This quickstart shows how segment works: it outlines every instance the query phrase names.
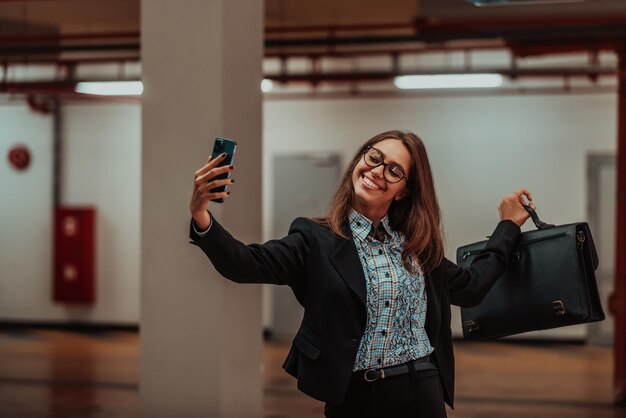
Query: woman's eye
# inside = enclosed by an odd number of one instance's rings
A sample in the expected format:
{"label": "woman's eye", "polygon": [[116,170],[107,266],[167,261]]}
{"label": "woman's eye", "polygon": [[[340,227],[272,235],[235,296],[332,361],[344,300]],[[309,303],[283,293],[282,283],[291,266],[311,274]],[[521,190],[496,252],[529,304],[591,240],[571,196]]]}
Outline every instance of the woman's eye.
{"label": "woman's eye", "polygon": [[378,157],[374,156],[370,156],[370,161],[373,163],[378,164],[380,163],[380,159]]}

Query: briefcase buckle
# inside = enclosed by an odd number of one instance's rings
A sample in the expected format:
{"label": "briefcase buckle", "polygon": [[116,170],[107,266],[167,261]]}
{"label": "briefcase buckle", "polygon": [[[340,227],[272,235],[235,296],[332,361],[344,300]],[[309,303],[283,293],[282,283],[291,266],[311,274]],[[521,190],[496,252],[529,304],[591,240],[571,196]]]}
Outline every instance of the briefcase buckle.
{"label": "briefcase buckle", "polygon": [[519,250],[514,250],[511,255],[511,263],[517,263],[520,261],[521,257]]}
{"label": "briefcase buckle", "polygon": [[552,302],[552,306],[553,312],[555,316],[564,316],[566,315],[566,311],[563,302],[559,300],[557,300]]}
{"label": "briefcase buckle", "polygon": [[579,249],[582,249],[585,241],[586,241],[586,236],[583,230],[577,232],[577,245]]}
{"label": "briefcase buckle", "polygon": [[470,320],[464,322],[464,325],[468,333],[471,333],[480,330],[480,325],[476,322],[472,320]]}

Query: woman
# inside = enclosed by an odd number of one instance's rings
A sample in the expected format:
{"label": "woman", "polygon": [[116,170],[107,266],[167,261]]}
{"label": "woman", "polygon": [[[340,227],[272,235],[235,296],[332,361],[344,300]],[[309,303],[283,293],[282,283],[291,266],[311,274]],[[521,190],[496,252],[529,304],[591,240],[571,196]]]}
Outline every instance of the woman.
{"label": "woman", "polygon": [[305,310],[304,318],[283,367],[298,380],[298,389],[325,403],[326,417],[446,417],[444,402],[453,405],[454,363],[450,325],[450,303],[466,307],[478,304],[505,269],[510,255],[520,235],[520,227],[529,217],[522,205],[524,195],[532,201],[531,194],[523,188],[503,198],[498,208],[501,219],[484,250],[467,270],[460,268],[445,258],[440,213],[427,154],[422,141],[411,132],[391,131],[374,136],[360,148],[348,167],[331,202],[328,217],[311,220],[302,218],[294,220],[286,237],[263,244],[245,245],[232,237],[207,211],[209,199],[228,198],[228,193],[210,193],[211,188],[235,182],[231,180],[211,181],[215,176],[235,169],[231,167],[216,168],[224,156],[211,160],[195,174],[195,185],[190,205],[192,218],[189,237],[204,251],[220,274],[234,282],[288,284]]}

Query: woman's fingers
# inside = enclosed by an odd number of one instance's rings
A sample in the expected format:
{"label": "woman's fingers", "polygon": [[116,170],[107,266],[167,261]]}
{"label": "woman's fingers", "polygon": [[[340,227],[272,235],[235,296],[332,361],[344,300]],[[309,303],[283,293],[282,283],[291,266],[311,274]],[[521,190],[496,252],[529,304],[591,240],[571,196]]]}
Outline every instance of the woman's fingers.
{"label": "woman's fingers", "polygon": [[[521,226],[530,217],[529,213],[521,205],[528,205],[534,209],[535,205],[532,201],[532,194],[525,188],[519,188],[514,192],[504,197],[498,207],[501,219],[509,219]],[[524,201],[524,197],[528,198],[528,202]]]}
{"label": "woman's fingers", "polygon": [[200,186],[199,186],[198,190],[201,191],[210,190],[221,186],[233,184],[236,181],[233,179],[219,179],[221,180],[217,180],[209,182]]}
{"label": "woman's fingers", "polygon": [[209,192],[205,192],[201,194],[202,197],[207,199],[208,200],[225,199],[229,197],[231,193],[229,192],[221,192],[213,193]]}
{"label": "woman's fingers", "polygon": [[209,158],[204,166],[195,172],[195,178],[197,178],[218,165],[226,158],[227,154],[223,153],[214,159]]}
{"label": "woman's fingers", "polygon": [[192,216],[202,213],[202,216],[205,216],[210,200],[226,199],[230,196],[230,192],[223,191],[215,192],[210,192],[218,187],[234,183],[234,179],[222,179],[210,181],[221,174],[224,174],[234,170],[234,166],[217,167],[227,158],[225,153],[215,158],[209,157],[205,165],[194,173],[194,186],[191,201],[189,206]]}
{"label": "woman's fingers", "polygon": [[502,198],[501,205],[512,205],[522,209],[521,205],[522,205],[526,204],[523,199],[522,195],[517,193],[518,192],[514,192]]}
{"label": "woman's fingers", "polygon": [[196,176],[195,182],[199,186],[208,181],[222,174],[227,173],[234,170],[234,166],[225,166],[211,169],[200,176]]}
{"label": "woman's fingers", "polygon": [[530,192],[525,188],[519,188],[514,192],[518,197],[520,201],[523,204],[527,204],[523,201],[522,196],[522,195],[526,196],[526,198],[530,201],[532,201],[532,196]]}

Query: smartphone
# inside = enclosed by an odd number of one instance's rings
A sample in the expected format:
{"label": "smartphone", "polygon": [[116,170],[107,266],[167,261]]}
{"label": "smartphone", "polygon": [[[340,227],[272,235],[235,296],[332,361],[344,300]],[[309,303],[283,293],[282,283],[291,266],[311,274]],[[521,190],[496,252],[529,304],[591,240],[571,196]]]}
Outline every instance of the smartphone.
{"label": "smartphone", "polygon": [[[226,157],[217,167],[228,166],[234,164],[234,159],[236,147],[236,142],[229,139],[219,137],[215,139],[212,154],[212,160],[224,153],[228,154]],[[209,180],[210,181],[231,178],[231,172],[227,172]],[[223,185],[209,190],[213,193],[223,192],[227,190],[227,185]],[[221,203],[225,200],[221,198],[219,199],[210,199],[214,202]]]}

